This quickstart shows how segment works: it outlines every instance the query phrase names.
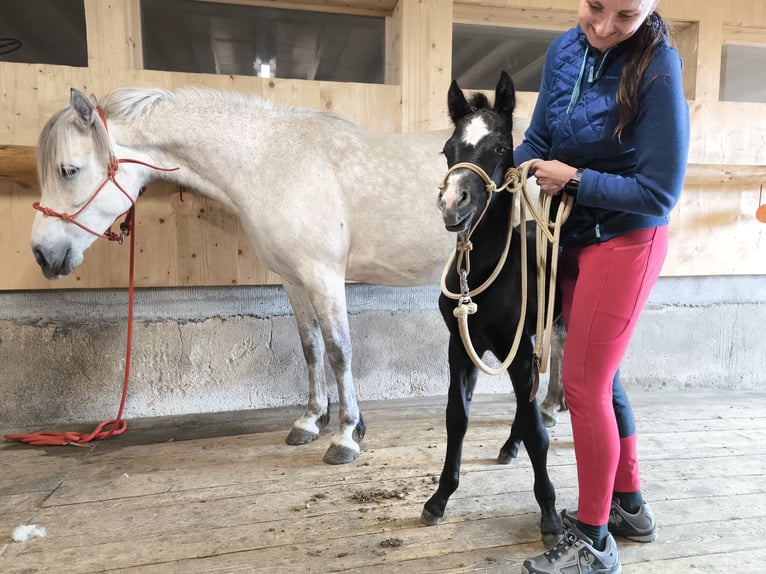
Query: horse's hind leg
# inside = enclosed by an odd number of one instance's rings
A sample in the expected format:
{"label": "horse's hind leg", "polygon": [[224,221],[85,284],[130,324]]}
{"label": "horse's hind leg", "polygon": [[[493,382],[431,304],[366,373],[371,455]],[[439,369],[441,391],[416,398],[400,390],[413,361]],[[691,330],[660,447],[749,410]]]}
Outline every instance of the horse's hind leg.
{"label": "horse's hind leg", "polygon": [[[540,406],[542,417],[546,427],[551,427],[556,424],[559,410],[566,410],[561,376],[564,345],[566,341],[566,332],[560,318],[553,325],[551,336],[550,363],[548,388],[546,396]],[[500,464],[509,464],[517,455],[521,441],[521,436],[514,420],[509,438],[501,449],[497,459]]]}
{"label": "horse's hind leg", "polygon": [[324,367],[324,344],[320,327],[313,308],[303,288],[284,282],[284,287],[290,301],[293,310],[302,346],[304,357],[308,368],[309,396],[306,410],[302,416],[294,422],[285,442],[291,445],[297,445],[306,444],[318,438],[320,431],[329,423],[329,401],[326,387]]}
{"label": "horse's hind leg", "polygon": [[322,332],[329,361],[334,373],[338,389],[339,403],[339,429],[335,434],[323,460],[329,464],[345,464],[356,459],[360,451],[357,441],[364,437],[366,427],[357,402],[356,391],[351,370],[352,351],[346,303],[345,282],[342,276],[331,278],[329,272],[324,272],[317,288],[309,293]]}
{"label": "horse's hind leg", "polygon": [[557,412],[567,410],[562,383],[562,367],[563,351],[566,340],[566,333],[563,324],[560,319],[553,324],[551,336],[550,363],[548,389],[546,396],[540,406],[544,422],[546,426],[550,427],[554,426],[557,422],[558,417]]}
{"label": "horse's hind leg", "polygon": [[421,522],[426,525],[436,525],[442,520],[448,500],[458,487],[463,443],[468,424],[470,403],[477,377],[478,371],[464,351],[462,340],[453,334],[450,338],[449,353],[450,381],[446,413],[447,447],[444,465],[437,490],[425,504],[421,514]]}

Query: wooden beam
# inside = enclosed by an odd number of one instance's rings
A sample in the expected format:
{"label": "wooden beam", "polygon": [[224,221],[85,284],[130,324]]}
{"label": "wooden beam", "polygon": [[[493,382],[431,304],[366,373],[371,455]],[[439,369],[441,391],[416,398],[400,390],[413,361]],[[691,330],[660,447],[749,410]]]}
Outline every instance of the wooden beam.
{"label": "wooden beam", "polygon": [[23,184],[36,184],[37,180],[36,165],[36,147],[32,146],[24,146],[0,145],[0,181],[14,181]]}
{"label": "wooden beam", "polygon": [[[736,184],[740,186],[758,186],[766,182],[766,165],[708,164],[692,163],[687,166],[685,185],[701,185]],[[7,181],[16,181],[28,184],[33,184],[37,182],[36,166],[36,147],[32,146],[0,145],[0,180]]]}
{"label": "wooden beam", "polygon": [[[281,0],[223,0],[223,3],[247,6],[294,10],[315,11],[333,13],[369,16],[390,16],[393,12],[398,0],[305,0],[301,1]],[[221,2],[221,0],[196,0],[202,2]]]}
{"label": "wooden beam", "polygon": [[751,186],[758,186],[766,182],[766,165],[708,164],[691,163],[687,167],[685,185],[703,185],[708,186],[720,184],[736,184],[740,187]]}

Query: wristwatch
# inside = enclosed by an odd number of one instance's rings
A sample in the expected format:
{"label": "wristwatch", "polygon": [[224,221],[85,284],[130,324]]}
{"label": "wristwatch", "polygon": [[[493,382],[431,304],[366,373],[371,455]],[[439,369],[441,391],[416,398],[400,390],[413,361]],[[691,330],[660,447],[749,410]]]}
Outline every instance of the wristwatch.
{"label": "wristwatch", "polygon": [[564,191],[572,197],[576,198],[582,174],[584,170],[583,168],[579,168],[574,175],[566,184],[564,187]]}

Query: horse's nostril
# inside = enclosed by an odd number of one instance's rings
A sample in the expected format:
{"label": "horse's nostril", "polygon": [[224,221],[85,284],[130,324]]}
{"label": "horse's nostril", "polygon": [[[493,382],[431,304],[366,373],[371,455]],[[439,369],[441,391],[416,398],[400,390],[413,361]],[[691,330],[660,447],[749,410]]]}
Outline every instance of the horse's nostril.
{"label": "horse's nostril", "polygon": [[33,251],[35,258],[37,262],[40,267],[46,267],[47,265],[47,261],[40,248],[34,248]]}

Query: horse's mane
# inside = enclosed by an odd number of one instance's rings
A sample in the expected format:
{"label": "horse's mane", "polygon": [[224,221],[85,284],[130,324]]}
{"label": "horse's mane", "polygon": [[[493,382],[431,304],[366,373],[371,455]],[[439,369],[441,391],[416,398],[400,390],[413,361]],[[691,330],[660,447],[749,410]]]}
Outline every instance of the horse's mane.
{"label": "horse's mane", "polygon": [[92,133],[96,158],[107,166],[110,157],[111,149],[109,138],[103,123],[96,118],[90,125],[86,126],[75,110],[70,105],[53,115],[41,132],[38,142],[38,176],[41,186],[54,177],[59,166],[67,155],[65,152],[70,149],[71,136],[77,131],[82,132],[88,130]]}
{"label": "horse's mane", "polygon": [[103,97],[100,104],[108,117],[117,117],[125,119],[135,120],[150,112],[158,103],[163,102],[198,105],[205,104],[213,104],[217,107],[253,107],[260,110],[285,111],[309,111],[291,107],[273,102],[254,95],[247,95],[236,92],[225,92],[209,88],[188,86],[171,91],[155,88],[125,88],[116,90]]}
{"label": "horse's mane", "polygon": [[[183,87],[172,91],[156,88],[121,88],[106,95],[98,102],[107,118],[117,118],[131,121],[135,121],[151,113],[157,105],[166,102],[171,104],[200,106],[213,104],[217,108],[233,108],[240,111],[253,110],[318,115],[334,118],[350,123],[344,116],[333,112],[318,111],[288,106],[255,96],[200,87]],[[41,133],[38,144],[38,172],[41,184],[54,176],[59,164],[65,156],[63,151],[69,149],[69,135],[75,131],[91,130],[94,140],[96,159],[106,165],[110,156],[110,140],[102,122],[97,119],[86,127],[70,105],[55,114],[46,124]]]}
{"label": "horse's mane", "polygon": [[338,113],[300,108],[274,102],[255,95],[236,92],[221,91],[204,87],[187,86],[171,91],[154,88],[125,88],[114,91],[103,97],[100,103],[107,117],[117,117],[130,120],[136,120],[148,113],[159,103],[166,102],[182,105],[214,105],[217,109],[230,108],[241,110],[252,110],[317,115],[336,118],[349,122],[345,117]]}

